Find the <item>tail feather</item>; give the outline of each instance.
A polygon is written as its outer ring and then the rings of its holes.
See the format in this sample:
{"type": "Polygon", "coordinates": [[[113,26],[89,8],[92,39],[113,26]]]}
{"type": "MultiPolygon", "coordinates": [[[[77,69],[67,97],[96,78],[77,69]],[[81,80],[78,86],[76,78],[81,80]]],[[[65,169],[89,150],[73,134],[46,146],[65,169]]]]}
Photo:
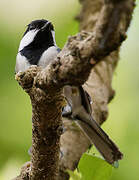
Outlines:
{"type": "Polygon", "coordinates": [[[91,124],[90,122],[88,123],[78,119],[77,118],[75,122],[78,124],[85,134],[96,147],[97,149],[102,155],[107,162],[111,164],[114,164],[114,162],[119,160],[122,159],[123,155],[119,150],[117,146],[115,144],[102,129],[96,122],[93,118],[91,121],[91,124]]]}

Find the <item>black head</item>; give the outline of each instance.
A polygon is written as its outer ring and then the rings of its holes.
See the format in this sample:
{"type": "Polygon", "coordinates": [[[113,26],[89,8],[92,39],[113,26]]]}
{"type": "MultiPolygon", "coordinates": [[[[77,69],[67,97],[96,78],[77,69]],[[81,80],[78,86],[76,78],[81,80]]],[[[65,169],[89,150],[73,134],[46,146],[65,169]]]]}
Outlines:
{"type": "Polygon", "coordinates": [[[54,30],[53,26],[51,22],[47,20],[42,19],[40,20],[35,20],[31,22],[31,23],[27,25],[28,27],[25,33],[24,34],[24,35],[31,30],[37,30],[50,32],[48,31],[54,31],[54,30]]]}
{"type": "Polygon", "coordinates": [[[30,23],[27,27],[27,30],[26,30],[20,43],[19,50],[22,56],[23,54],[28,60],[29,61],[33,64],[35,61],[35,65],[36,64],[43,52],[49,48],[49,47],[54,46],[56,45],[55,40],[54,30],[53,26],[51,22],[47,20],[42,19],[40,20],[35,20],[30,23]]]}
{"type": "Polygon", "coordinates": [[[28,26],[24,34],[20,43],[19,50],[20,51],[24,49],[25,47],[30,48],[36,49],[44,47],[48,48],[49,47],[55,45],[55,41],[54,30],[52,23],[46,20],[42,19],[43,20],[36,20],[31,22],[28,26]]]}

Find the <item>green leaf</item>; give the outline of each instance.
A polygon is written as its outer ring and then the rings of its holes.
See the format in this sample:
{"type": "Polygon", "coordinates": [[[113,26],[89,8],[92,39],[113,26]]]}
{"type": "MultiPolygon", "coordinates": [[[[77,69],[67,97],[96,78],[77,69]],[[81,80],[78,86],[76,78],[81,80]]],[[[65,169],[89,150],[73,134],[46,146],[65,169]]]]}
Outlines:
{"type": "Polygon", "coordinates": [[[80,172],[82,176],[82,180],[109,180],[111,176],[113,167],[110,165],[104,160],[98,157],[94,156],[90,154],[84,153],[79,163],[78,167],[80,172]]]}
{"type": "Polygon", "coordinates": [[[68,172],[70,176],[70,180],[83,180],[81,178],[81,174],[77,172],[77,171],[76,169],[73,173],[73,171],[67,170],[67,172],[68,172]]]}

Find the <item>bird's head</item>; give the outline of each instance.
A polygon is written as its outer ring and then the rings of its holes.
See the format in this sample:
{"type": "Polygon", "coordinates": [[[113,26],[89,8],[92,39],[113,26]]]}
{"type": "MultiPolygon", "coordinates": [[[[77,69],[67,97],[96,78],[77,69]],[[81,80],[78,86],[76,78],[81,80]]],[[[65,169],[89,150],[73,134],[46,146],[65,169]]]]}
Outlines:
{"type": "Polygon", "coordinates": [[[35,20],[31,22],[31,23],[27,25],[27,28],[24,34],[20,43],[19,50],[20,51],[24,49],[25,47],[30,48],[36,49],[40,48],[53,46],[56,45],[55,39],[55,35],[54,28],[51,22],[47,20],[42,19],[40,20],[35,20]]]}

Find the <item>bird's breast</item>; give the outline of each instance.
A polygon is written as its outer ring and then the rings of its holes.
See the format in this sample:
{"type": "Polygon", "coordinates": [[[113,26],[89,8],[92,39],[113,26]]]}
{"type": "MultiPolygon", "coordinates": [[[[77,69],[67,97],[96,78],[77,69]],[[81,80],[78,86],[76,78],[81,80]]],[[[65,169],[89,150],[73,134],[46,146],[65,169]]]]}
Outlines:
{"type": "Polygon", "coordinates": [[[55,46],[51,46],[53,47],[50,47],[46,50],[44,51],[38,63],[38,66],[40,66],[44,68],[49,64],[54,61],[54,60],[59,52],[57,51],[57,47],[55,46]]]}

